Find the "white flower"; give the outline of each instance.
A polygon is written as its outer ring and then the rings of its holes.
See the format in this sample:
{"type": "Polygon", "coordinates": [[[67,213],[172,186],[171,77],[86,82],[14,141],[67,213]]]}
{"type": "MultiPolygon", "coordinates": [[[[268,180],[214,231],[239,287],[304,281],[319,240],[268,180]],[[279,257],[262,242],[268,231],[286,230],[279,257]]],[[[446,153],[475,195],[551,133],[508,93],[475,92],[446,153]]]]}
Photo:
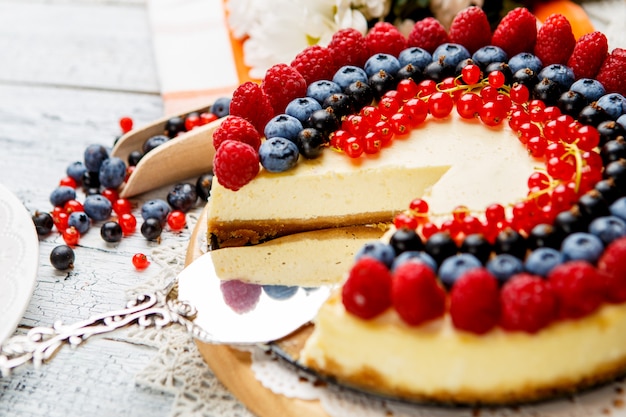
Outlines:
{"type": "Polygon", "coordinates": [[[472,5],[482,7],[483,4],[483,0],[430,0],[430,8],[436,18],[448,29],[455,15],[460,11],[472,5]]]}
{"type": "Polygon", "coordinates": [[[234,37],[244,40],[243,48],[245,64],[251,68],[250,76],[258,79],[263,78],[267,69],[278,63],[290,63],[300,51],[313,44],[327,45],[336,31],[343,28],[354,28],[363,33],[367,32],[367,19],[384,17],[390,6],[390,0],[228,0],[227,5],[229,13],[229,25],[234,37]]]}

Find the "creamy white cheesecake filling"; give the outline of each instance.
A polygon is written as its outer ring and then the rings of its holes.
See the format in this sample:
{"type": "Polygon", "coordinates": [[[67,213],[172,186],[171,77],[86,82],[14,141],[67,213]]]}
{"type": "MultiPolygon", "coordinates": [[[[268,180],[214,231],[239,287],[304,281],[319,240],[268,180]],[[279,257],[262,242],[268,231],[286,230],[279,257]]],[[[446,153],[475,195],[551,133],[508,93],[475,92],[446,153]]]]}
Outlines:
{"type": "Polygon", "coordinates": [[[446,399],[474,397],[493,400],[500,397],[506,400],[512,396],[570,384],[574,385],[594,376],[594,372],[605,372],[612,366],[623,364],[626,360],[626,304],[604,306],[594,314],[581,319],[557,322],[535,334],[520,332],[506,332],[497,328],[484,335],[478,335],[456,330],[448,317],[419,327],[409,327],[391,310],[373,320],[362,320],[346,312],[337,294],[331,301],[323,306],[315,321],[315,328],[302,353],[301,361],[308,366],[328,372],[342,380],[368,382],[365,377],[375,375],[380,389],[436,399],[446,399]]]}

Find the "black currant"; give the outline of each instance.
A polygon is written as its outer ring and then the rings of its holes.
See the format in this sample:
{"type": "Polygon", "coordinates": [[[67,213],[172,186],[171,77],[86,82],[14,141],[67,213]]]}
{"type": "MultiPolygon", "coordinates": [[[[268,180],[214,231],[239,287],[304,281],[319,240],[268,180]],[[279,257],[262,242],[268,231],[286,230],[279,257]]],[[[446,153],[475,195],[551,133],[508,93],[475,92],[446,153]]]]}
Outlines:
{"type": "Polygon", "coordinates": [[[121,226],[117,222],[113,221],[108,221],[103,223],[100,230],[100,233],[103,240],[110,243],[115,243],[121,241],[123,236],[123,232],[121,226]]]}
{"type": "Polygon", "coordinates": [[[212,173],[207,173],[202,175],[197,179],[196,184],[196,192],[201,201],[206,202],[210,196],[211,189],[212,185],[213,175],[212,173]]]}
{"type": "Polygon", "coordinates": [[[562,238],[552,224],[541,223],[532,228],[528,236],[528,243],[529,249],[533,250],[542,247],[548,247],[556,249],[560,249],[562,238]]]}
{"type": "Polygon", "coordinates": [[[425,252],[429,254],[437,263],[439,265],[446,259],[457,254],[458,248],[453,238],[446,232],[438,232],[429,237],[425,244],[425,252]]]}
{"type": "Polygon", "coordinates": [[[137,150],[130,152],[127,159],[128,161],[128,165],[131,166],[136,166],[139,162],[143,156],[142,152],[141,152],[137,150]]]}
{"type": "Polygon", "coordinates": [[[34,215],[33,213],[32,219],[36,229],[36,231],[39,236],[45,236],[51,233],[54,226],[54,223],[52,217],[49,213],[36,211],[34,215]]]}
{"type": "Polygon", "coordinates": [[[401,253],[408,251],[420,251],[424,250],[424,244],[419,235],[412,229],[404,228],[400,228],[394,232],[390,239],[390,244],[393,248],[397,256],[401,253]]]}
{"type": "Polygon", "coordinates": [[[322,108],[326,109],[328,108],[332,109],[333,113],[338,117],[346,116],[354,112],[355,109],[354,104],[350,96],[346,94],[342,93],[335,93],[327,97],[322,104],[322,108]]]}
{"type": "Polygon", "coordinates": [[[571,90],[561,94],[558,100],[557,105],[561,112],[571,116],[576,117],[587,104],[586,100],[583,95],[577,92],[571,90]]]}
{"type": "Polygon", "coordinates": [[[316,129],[320,131],[327,137],[333,132],[339,128],[340,124],[340,120],[331,108],[324,108],[326,109],[317,110],[311,114],[307,122],[305,127],[311,127],[316,129]]]}
{"type": "Polygon", "coordinates": [[[73,268],[75,259],[75,254],[72,248],[66,245],[60,245],[52,249],[50,256],[50,261],[53,267],[58,270],[65,270],[73,268]]]}
{"type": "Polygon", "coordinates": [[[356,81],[348,86],[344,91],[351,99],[355,109],[360,109],[365,106],[371,104],[374,98],[374,94],[370,86],[366,83],[360,81],[356,81]]]}
{"type": "Polygon", "coordinates": [[[167,120],[165,125],[164,132],[169,138],[175,138],[178,134],[186,131],[185,121],[182,117],[178,116],[174,116],[167,120]]]}
{"type": "Polygon", "coordinates": [[[368,81],[368,85],[371,87],[373,94],[376,99],[380,99],[385,93],[395,88],[397,84],[395,78],[383,70],[381,70],[369,77],[368,81]]]}
{"type": "Polygon", "coordinates": [[[151,240],[158,240],[162,232],[162,226],[160,222],[157,218],[147,218],[141,226],[141,233],[146,239],[151,240]]]}
{"type": "Polygon", "coordinates": [[[491,254],[493,247],[483,234],[471,234],[466,236],[461,243],[460,252],[464,253],[468,253],[473,255],[484,265],[488,260],[491,254]]]}
{"type": "Polygon", "coordinates": [[[396,74],[396,78],[398,81],[406,79],[412,79],[416,83],[420,83],[423,79],[423,75],[421,70],[417,67],[411,64],[407,64],[407,65],[401,68],[396,74]]]}
{"type": "Polygon", "coordinates": [[[300,154],[307,159],[314,159],[320,156],[327,141],[323,134],[319,130],[312,128],[305,128],[299,132],[296,138],[296,144],[298,147],[300,154]]]}
{"type": "Polygon", "coordinates": [[[577,119],[582,124],[597,127],[601,122],[611,119],[608,113],[594,102],[584,107],[578,115],[577,119]]]}
{"type": "Polygon", "coordinates": [[[511,228],[507,228],[500,232],[496,237],[494,245],[495,252],[498,254],[505,253],[509,254],[521,259],[524,259],[527,251],[527,241],[520,233],[511,228]]]}

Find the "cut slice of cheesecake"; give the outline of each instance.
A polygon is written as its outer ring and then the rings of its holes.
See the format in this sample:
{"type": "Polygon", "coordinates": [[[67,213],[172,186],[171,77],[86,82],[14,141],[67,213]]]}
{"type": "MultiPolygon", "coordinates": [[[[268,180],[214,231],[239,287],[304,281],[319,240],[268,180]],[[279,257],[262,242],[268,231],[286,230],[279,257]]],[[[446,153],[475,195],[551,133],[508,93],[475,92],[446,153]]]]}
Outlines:
{"type": "Polygon", "coordinates": [[[497,202],[505,204],[514,202],[525,197],[527,192],[527,180],[536,163],[508,126],[490,128],[476,121],[463,121],[455,114],[443,120],[432,120],[403,138],[396,138],[391,145],[377,154],[354,159],[328,148],[317,160],[300,160],[294,169],[281,173],[270,173],[262,170],[256,178],[236,192],[227,189],[214,180],[208,217],[208,234],[213,247],[239,246],[257,243],[277,237],[305,231],[353,225],[388,223],[398,213],[406,209],[413,199],[422,196],[427,198],[433,213],[448,213],[458,205],[464,205],[473,210],[484,210],[487,205],[497,202]]]}
{"type": "Polygon", "coordinates": [[[283,285],[316,286],[328,284],[337,284],[346,270],[353,261],[355,253],[366,243],[381,238],[386,229],[374,226],[353,226],[319,230],[294,234],[251,246],[223,248],[211,251],[215,272],[220,279],[227,280],[237,279],[253,283],[273,285],[283,285]]]}

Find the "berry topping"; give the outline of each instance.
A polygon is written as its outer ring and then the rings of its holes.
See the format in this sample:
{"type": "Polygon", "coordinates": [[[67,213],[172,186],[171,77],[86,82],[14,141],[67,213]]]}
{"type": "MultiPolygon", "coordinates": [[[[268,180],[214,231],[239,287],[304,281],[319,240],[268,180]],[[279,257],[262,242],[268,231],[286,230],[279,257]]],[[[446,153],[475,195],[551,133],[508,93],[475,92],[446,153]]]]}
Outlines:
{"type": "Polygon", "coordinates": [[[337,68],[347,65],[352,65],[362,67],[370,56],[365,39],[365,38],[358,30],[351,28],[345,28],[338,31],[333,35],[328,47],[332,53],[333,60],[337,68]]]}
{"type": "Polygon", "coordinates": [[[225,140],[233,140],[249,144],[251,146],[257,151],[261,143],[261,136],[252,123],[244,118],[238,116],[230,115],[229,114],[215,130],[213,134],[213,144],[216,151],[225,140]]]}
{"type": "Polygon", "coordinates": [[[567,66],[572,68],[577,79],[584,78],[594,79],[607,56],[608,50],[608,42],[606,37],[603,33],[595,31],[582,36],[577,40],[572,53],[567,62],[567,66]]]}
{"type": "Polygon", "coordinates": [[[59,270],[63,270],[72,269],[74,266],[75,254],[72,248],[66,245],[59,245],[54,248],[51,252],[49,258],[52,265],[55,269],[59,270]]]}
{"type": "Polygon", "coordinates": [[[407,46],[407,40],[400,32],[396,26],[388,22],[377,22],[368,32],[365,37],[366,44],[370,55],[381,53],[389,54],[397,57],[407,46]]]}
{"type": "Polygon", "coordinates": [[[482,8],[473,6],[460,11],[454,18],[450,26],[449,33],[450,41],[464,46],[472,54],[481,47],[488,45],[491,41],[491,30],[489,22],[485,13],[482,8]]]}
{"type": "Polygon", "coordinates": [[[428,17],[418,21],[417,21],[408,36],[408,46],[421,48],[431,53],[440,45],[449,41],[449,38],[445,28],[439,21],[432,17],[428,17]]]}
{"type": "Polygon", "coordinates": [[[242,117],[252,123],[257,132],[262,132],[266,124],[274,115],[274,111],[271,103],[267,95],[258,84],[251,82],[244,82],[234,91],[230,106],[230,114],[236,116],[242,117]]]}
{"type": "Polygon", "coordinates": [[[391,274],[385,265],[371,257],[363,257],[357,261],[351,269],[348,277],[342,289],[342,302],[347,311],[363,319],[369,319],[375,317],[383,312],[391,306],[391,296],[392,278],[391,274]]]}
{"type": "Polygon", "coordinates": [[[626,65],[626,49],[620,48],[615,48],[605,60],[600,68],[596,78],[605,88],[607,92],[616,92],[626,97],[626,77],[623,76],[626,65]]]}
{"type": "Polygon", "coordinates": [[[332,51],[328,48],[318,45],[313,45],[306,48],[301,52],[297,54],[293,61],[291,62],[291,66],[299,72],[303,77],[308,85],[319,80],[326,80],[331,79],[335,71],[336,66],[333,59],[332,51]]]}
{"type": "Polygon", "coordinates": [[[506,330],[513,331],[523,331],[529,333],[535,333],[548,325],[556,318],[557,308],[557,299],[548,282],[537,276],[525,273],[521,273],[513,276],[502,288],[500,293],[501,303],[501,317],[500,326],[506,330]]]}
{"type": "Polygon", "coordinates": [[[558,317],[564,319],[574,318],[579,318],[594,312],[605,300],[605,289],[603,277],[596,268],[589,263],[584,261],[569,261],[555,267],[548,276],[548,280],[558,301],[558,317]]]}
{"type": "Polygon", "coordinates": [[[475,268],[463,274],[455,284],[450,295],[450,315],[455,328],[478,334],[483,334],[489,331],[499,322],[500,316],[500,298],[498,282],[494,276],[486,268],[475,268]]]}
{"type": "Polygon", "coordinates": [[[535,55],[540,59],[545,66],[552,64],[566,64],[574,49],[576,42],[569,22],[562,14],[553,14],[548,17],[540,28],[537,34],[537,38],[534,50],[535,55]]]}
{"type": "Polygon", "coordinates": [[[261,85],[261,87],[267,95],[274,111],[274,114],[284,113],[287,106],[291,101],[297,98],[302,97],[306,94],[307,83],[303,76],[294,68],[285,64],[277,64],[269,68],[261,85]]]}
{"type": "Polygon", "coordinates": [[[522,52],[532,52],[535,46],[537,35],[537,22],[535,17],[527,8],[518,7],[507,13],[497,26],[493,34],[491,43],[501,48],[511,57],[522,52]]]}
{"type": "Polygon", "coordinates": [[[412,326],[416,326],[433,319],[440,317],[444,314],[446,306],[446,292],[439,283],[435,274],[427,265],[417,262],[406,262],[400,266],[394,271],[391,292],[391,298],[393,306],[404,322],[412,326]]]}
{"type": "Polygon", "coordinates": [[[253,179],[258,173],[260,168],[258,154],[252,146],[242,142],[227,140],[217,150],[215,154],[213,163],[214,173],[217,177],[220,184],[231,190],[236,191],[253,179]]]}
{"type": "Polygon", "coordinates": [[[620,303],[626,301],[626,238],[620,238],[608,245],[605,251],[598,261],[598,270],[605,276],[606,282],[606,295],[609,301],[620,303]]]}

